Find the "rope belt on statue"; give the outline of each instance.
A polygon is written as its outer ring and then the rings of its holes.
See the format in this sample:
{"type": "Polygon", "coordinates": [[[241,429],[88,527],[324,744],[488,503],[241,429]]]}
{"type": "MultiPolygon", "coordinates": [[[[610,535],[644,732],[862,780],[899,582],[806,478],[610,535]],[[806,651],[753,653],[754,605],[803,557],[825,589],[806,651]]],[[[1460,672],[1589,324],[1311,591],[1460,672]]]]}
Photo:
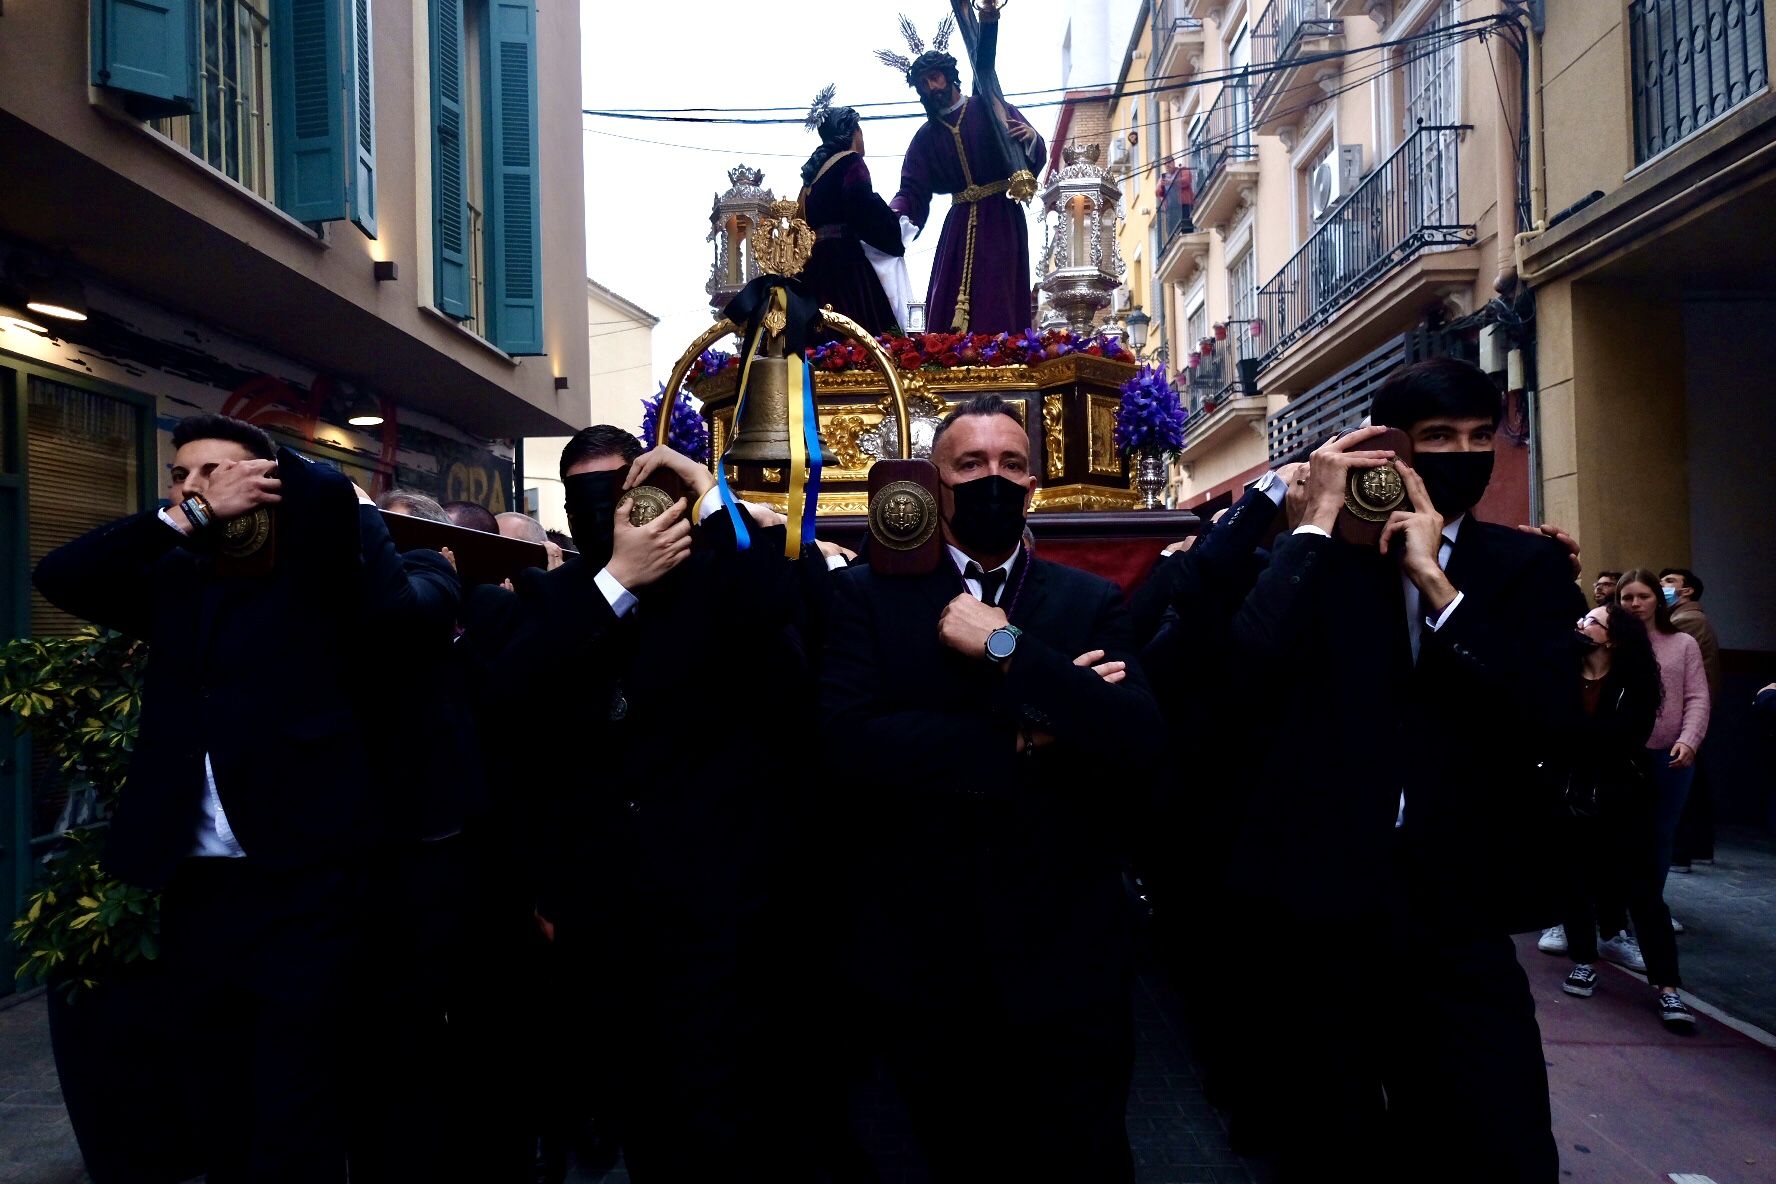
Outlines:
{"type": "Polygon", "coordinates": [[[952,197],[952,202],[956,204],[978,202],[1006,192],[1010,185],[1010,180],[1006,179],[983,185],[972,185],[952,197]]]}
{"type": "Polygon", "coordinates": [[[968,214],[963,265],[951,328],[952,332],[963,333],[968,331],[973,268],[978,220],[979,201],[992,186],[977,186],[973,178],[964,144],[962,129],[970,99],[964,99],[956,124],[950,127],[966,184],[965,189],[952,200],[968,204],[968,214]]]}

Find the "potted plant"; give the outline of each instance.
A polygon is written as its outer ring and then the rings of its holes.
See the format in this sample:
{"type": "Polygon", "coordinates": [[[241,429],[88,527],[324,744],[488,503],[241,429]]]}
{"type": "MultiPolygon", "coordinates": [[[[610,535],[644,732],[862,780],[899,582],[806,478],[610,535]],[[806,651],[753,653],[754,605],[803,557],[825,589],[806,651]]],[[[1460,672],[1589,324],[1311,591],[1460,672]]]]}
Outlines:
{"type": "Polygon", "coordinates": [[[1116,418],[1115,443],[1134,469],[1135,487],[1141,494],[1143,509],[1162,508],[1161,495],[1166,483],[1167,464],[1183,448],[1185,413],[1177,392],[1162,371],[1143,366],[1121,389],[1122,394],[1116,418]]]}
{"type": "Polygon", "coordinates": [[[106,875],[99,861],[106,818],[124,782],[137,728],[146,645],[88,627],[68,638],[19,639],[0,646],[0,706],[53,762],[69,791],[57,847],[46,856],[37,888],[29,894],[10,934],[21,953],[19,978],[45,983],[53,1050],[68,1112],[94,1184],[122,1181],[186,1180],[204,1169],[184,1128],[169,1073],[192,1050],[181,1047],[167,1020],[173,1002],[159,967],[159,896],[106,875]]]}

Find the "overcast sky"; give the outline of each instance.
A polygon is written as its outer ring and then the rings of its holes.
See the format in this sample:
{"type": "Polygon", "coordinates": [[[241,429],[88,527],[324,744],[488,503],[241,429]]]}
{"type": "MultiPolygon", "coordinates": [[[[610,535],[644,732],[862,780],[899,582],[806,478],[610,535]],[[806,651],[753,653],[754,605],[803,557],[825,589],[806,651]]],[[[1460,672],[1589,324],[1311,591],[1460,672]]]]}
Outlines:
{"type": "MultiPolygon", "coordinates": [[[[582,5],[584,106],[591,109],[720,106],[745,107],[793,106],[802,114],[823,84],[837,83],[839,104],[912,101],[913,93],[900,75],[874,60],[876,48],[906,53],[896,15],[904,10],[928,41],[949,6],[941,0],[907,0],[906,6],[863,0],[789,0],[760,7],[701,0],[597,0],[582,5]]],[[[793,198],[800,189],[799,170],[818,140],[799,125],[751,126],[645,122],[585,116],[584,125],[589,276],[661,318],[654,334],[654,382],[659,382],[683,348],[711,322],[705,291],[714,245],[705,242],[712,196],[728,188],[727,169],[742,162],[764,169],[765,183],[780,198],[793,198]]],[[[1001,27],[998,76],[1006,93],[1059,87],[1067,0],[1010,0],[1001,27]]],[[[876,189],[887,200],[897,191],[901,156],[922,119],[866,121],[866,155],[876,189]]],[[[947,200],[936,201],[926,230],[909,250],[914,291],[923,293],[947,200]]],[[[1029,109],[1032,123],[1051,141],[1058,107],[1029,109]]],[[[973,81],[959,38],[954,41],[965,90],[973,81]]]]}

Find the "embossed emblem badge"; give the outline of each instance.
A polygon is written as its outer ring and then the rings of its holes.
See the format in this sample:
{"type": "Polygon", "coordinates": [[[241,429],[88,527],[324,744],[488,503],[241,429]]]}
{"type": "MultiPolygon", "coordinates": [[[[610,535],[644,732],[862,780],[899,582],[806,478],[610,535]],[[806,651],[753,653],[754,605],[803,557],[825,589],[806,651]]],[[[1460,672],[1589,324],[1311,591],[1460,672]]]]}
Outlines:
{"type": "Polygon", "coordinates": [[[263,547],[269,538],[272,526],[270,507],[260,506],[248,513],[225,521],[221,523],[219,550],[226,557],[238,559],[253,555],[263,547]]]}
{"type": "Polygon", "coordinates": [[[643,485],[627,492],[622,500],[629,504],[629,518],[632,526],[642,526],[654,520],[671,507],[672,500],[663,489],[653,486],[643,485]]]}
{"type": "Polygon", "coordinates": [[[1378,467],[1352,471],[1348,479],[1345,500],[1346,508],[1357,517],[1369,522],[1384,522],[1393,511],[1405,504],[1405,489],[1401,476],[1391,464],[1384,464],[1378,467]]]}
{"type": "Polygon", "coordinates": [[[913,550],[927,541],[935,531],[937,519],[936,500],[925,487],[913,481],[903,480],[890,483],[875,493],[870,502],[869,513],[872,536],[883,545],[896,550],[913,550]]]}

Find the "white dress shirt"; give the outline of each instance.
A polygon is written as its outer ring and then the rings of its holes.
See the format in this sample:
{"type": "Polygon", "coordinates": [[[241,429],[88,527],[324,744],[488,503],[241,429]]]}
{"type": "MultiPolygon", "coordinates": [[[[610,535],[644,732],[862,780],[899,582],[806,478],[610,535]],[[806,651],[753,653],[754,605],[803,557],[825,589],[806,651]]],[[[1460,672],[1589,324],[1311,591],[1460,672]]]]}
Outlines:
{"type": "MultiPolygon", "coordinates": [[[[1005,589],[1008,585],[1010,573],[1022,550],[1021,542],[1006,561],[991,570],[1005,572],[1006,578],[1000,585],[999,599],[1003,599],[1005,589]]],[[[959,572],[966,573],[968,565],[976,562],[955,546],[946,544],[949,553],[959,572]]],[[[968,578],[964,573],[963,582],[966,590],[977,599],[983,599],[980,580],[968,578]]]]}

